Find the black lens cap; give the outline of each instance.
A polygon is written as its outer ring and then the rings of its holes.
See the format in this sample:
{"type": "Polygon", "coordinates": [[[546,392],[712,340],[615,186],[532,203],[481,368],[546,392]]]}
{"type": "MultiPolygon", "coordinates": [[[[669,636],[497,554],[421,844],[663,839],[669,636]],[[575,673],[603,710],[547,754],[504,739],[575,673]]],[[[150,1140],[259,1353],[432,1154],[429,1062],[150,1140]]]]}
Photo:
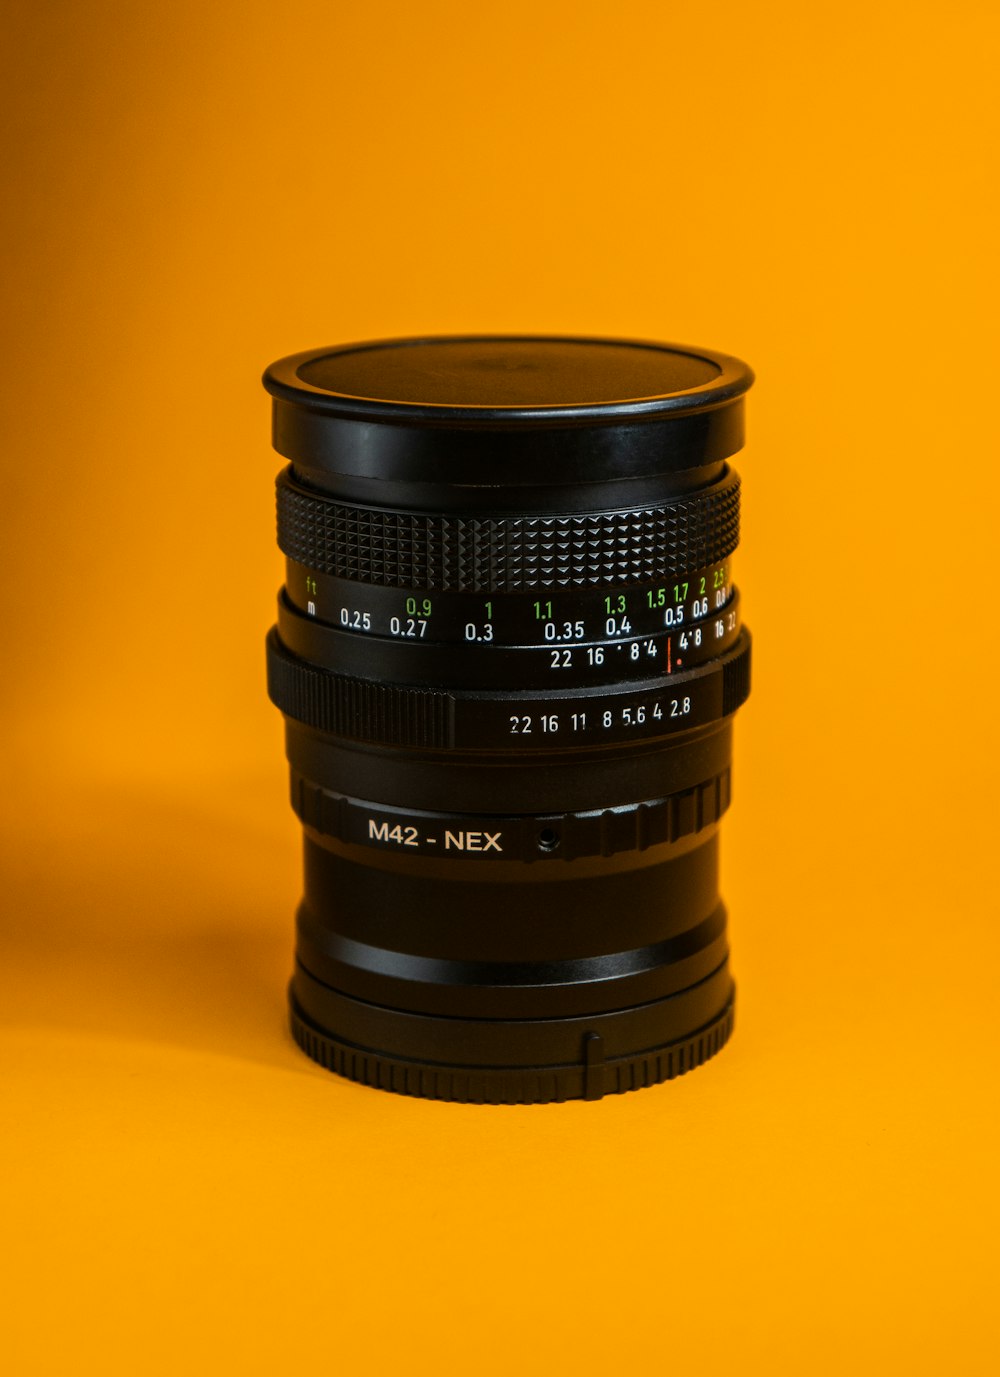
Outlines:
{"type": "Polygon", "coordinates": [[[633,340],[535,336],[465,336],[383,340],[309,351],[280,359],[266,371],[263,383],[274,399],[274,444],[300,473],[469,487],[604,482],[717,465],[743,447],[743,396],[754,379],[749,367],[736,358],[709,350],[633,340]]]}

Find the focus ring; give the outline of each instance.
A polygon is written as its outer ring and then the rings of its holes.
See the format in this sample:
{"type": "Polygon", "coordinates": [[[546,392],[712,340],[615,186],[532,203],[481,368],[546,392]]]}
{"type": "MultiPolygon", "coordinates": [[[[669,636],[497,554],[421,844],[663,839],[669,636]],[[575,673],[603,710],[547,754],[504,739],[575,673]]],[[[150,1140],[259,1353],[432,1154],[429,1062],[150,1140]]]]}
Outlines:
{"type": "Polygon", "coordinates": [[[277,482],[278,545],[289,558],[317,572],[358,582],[412,589],[469,592],[499,592],[561,587],[618,585],[647,582],[720,563],[738,547],[740,479],[732,470],[716,485],[665,504],[624,511],[478,518],[388,510],[344,504],[300,486],[286,469],[277,482]]]}

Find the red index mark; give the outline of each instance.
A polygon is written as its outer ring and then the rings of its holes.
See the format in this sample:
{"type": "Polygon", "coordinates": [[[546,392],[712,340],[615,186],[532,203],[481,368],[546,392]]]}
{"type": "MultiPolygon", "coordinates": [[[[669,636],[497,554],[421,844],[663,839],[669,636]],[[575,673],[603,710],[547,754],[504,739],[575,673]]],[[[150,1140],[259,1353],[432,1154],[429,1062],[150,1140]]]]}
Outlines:
{"type": "Polygon", "coordinates": [[[667,648],[667,670],[668,674],[672,672],[671,655],[671,637],[668,635],[667,648]]]}

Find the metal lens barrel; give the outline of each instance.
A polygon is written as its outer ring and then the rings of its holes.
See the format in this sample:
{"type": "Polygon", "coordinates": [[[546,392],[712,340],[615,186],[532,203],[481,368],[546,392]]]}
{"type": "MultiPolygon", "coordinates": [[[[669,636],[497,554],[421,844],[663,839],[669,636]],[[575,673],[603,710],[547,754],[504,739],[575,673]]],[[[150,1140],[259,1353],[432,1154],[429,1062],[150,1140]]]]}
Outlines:
{"type": "Polygon", "coordinates": [[[732,715],[749,694],[750,648],[732,568],[739,535],[739,479],[728,462],[743,444],[743,400],[753,376],[741,361],[714,352],[632,341],[522,337],[400,339],[314,351],[278,361],[264,376],[274,402],[274,445],[291,463],[278,479],[278,536],[288,573],[267,647],[270,696],[285,716],[292,804],[304,827],[305,877],[290,995],[294,1036],[309,1057],[353,1080],[404,1093],[457,1101],[528,1102],[591,1098],[653,1084],[690,1070],[720,1050],[732,1029],[734,992],[718,878],[718,826],[730,800],[732,715]]]}

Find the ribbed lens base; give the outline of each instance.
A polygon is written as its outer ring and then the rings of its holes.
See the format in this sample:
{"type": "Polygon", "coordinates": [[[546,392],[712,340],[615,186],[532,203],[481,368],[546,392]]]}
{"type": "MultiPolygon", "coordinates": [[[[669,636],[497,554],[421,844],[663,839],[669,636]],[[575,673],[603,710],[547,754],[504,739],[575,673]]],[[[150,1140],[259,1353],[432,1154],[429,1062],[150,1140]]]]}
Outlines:
{"type": "Polygon", "coordinates": [[[580,1033],[581,1059],[578,1063],[511,1068],[448,1065],[412,1061],[346,1042],[321,1029],[303,1010],[294,994],[294,981],[289,993],[292,1033],[299,1047],[314,1061],[341,1076],[375,1088],[425,1098],[468,1103],[517,1104],[560,1102],[572,1099],[598,1100],[604,1096],[648,1087],[676,1077],[703,1064],[721,1050],[732,1032],[734,1019],[734,994],[731,982],[729,999],[719,1015],[686,1037],[630,1054],[605,1057],[605,1040],[599,1032],[580,1033]]]}

